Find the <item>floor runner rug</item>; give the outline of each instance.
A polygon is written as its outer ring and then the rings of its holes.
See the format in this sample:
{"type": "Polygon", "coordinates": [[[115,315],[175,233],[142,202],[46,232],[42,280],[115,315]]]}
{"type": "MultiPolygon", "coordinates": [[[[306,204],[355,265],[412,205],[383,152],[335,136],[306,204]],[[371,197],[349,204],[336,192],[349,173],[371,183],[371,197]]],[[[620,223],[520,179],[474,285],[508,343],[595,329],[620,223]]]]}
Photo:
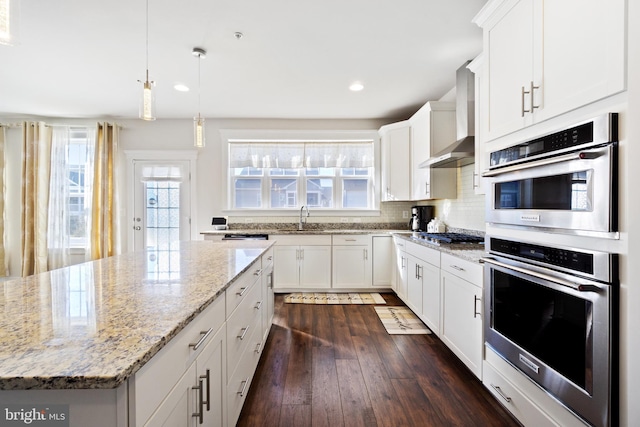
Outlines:
{"type": "Polygon", "coordinates": [[[284,299],[285,303],[321,304],[387,304],[379,293],[293,293],[286,295],[284,299]]]}
{"type": "Polygon", "coordinates": [[[382,323],[389,334],[431,334],[431,332],[415,314],[407,307],[395,307],[374,307],[382,323]]]}

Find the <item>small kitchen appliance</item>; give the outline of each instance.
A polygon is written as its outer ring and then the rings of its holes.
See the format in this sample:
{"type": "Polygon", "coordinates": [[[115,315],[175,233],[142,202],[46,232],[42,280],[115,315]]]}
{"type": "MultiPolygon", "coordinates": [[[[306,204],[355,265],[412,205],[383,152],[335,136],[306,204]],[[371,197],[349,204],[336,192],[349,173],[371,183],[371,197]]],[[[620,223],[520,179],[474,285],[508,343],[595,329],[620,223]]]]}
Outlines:
{"type": "Polygon", "coordinates": [[[427,226],[430,221],[434,218],[434,206],[413,206],[411,209],[411,219],[409,223],[409,226],[412,231],[427,231],[427,226]]]}

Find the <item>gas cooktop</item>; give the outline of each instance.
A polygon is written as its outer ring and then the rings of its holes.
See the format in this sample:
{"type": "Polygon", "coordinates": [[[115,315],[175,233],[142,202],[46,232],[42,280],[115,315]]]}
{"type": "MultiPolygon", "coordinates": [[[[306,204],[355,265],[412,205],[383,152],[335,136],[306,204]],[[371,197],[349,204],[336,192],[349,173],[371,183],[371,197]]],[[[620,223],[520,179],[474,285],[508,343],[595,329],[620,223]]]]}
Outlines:
{"type": "Polygon", "coordinates": [[[448,244],[473,244],[477,245],[484,244],[484,237],[460,233],[438,233],[414,232],[412,237],[417,240],[424,241],[435,245],[448,244]]]}

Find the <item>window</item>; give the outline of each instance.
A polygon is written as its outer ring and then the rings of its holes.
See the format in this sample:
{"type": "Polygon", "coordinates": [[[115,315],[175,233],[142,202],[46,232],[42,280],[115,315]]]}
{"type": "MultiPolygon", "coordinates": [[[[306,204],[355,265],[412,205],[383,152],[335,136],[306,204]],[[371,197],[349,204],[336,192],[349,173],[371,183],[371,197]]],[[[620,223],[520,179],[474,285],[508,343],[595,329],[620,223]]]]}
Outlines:
{"type": "Polygon", "coordinates": [[[284,141],[280,140],[238,141],[229,140],[229,181],[230,207],[235,210],[250,209],[298,209],[303,205],[317,209],[346,209],[374,210],[373,182],[375,177],[373,163],[373,141],[354,140],[334,141],[284,141]]]}
{"type": "Polygon", "coordinates": [[[87,128],[71,127],[69,130],[69,142],[67,146],[67,169],[68,197],[67,202],[69,242],[71,247],[85,247],[87,243],[87,220],[91,201],[88,199],[88,195],[90,183],[85,181],[90,163],[90,143],[89,132],[94,131],[87,128]]]}

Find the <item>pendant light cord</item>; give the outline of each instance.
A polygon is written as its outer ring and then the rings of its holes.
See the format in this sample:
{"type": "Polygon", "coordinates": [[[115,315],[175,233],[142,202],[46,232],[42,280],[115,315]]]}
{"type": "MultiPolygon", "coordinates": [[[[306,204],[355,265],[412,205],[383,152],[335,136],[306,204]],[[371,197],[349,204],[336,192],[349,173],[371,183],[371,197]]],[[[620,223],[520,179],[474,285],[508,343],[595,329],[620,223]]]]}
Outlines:
{"type": "Polygon", "coordinates": [[[149,78],[149,70],[148,72],[149,66],[149,0],[146,0],[146,44],[145,48],[146,54],[146,79],[148,82],[149,78]]]}

